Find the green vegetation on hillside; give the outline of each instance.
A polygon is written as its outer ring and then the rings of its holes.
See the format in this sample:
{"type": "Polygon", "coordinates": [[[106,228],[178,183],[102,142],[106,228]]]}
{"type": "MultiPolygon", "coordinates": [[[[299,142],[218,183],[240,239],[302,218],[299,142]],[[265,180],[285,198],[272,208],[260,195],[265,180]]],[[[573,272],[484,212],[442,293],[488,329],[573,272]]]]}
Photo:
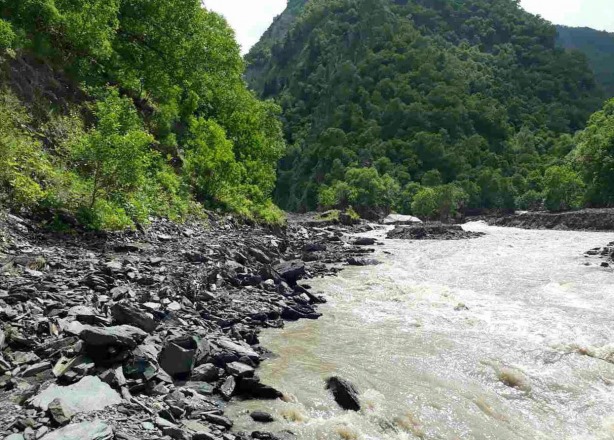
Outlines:
{"type": "Polygon", "coordinates": [[[290,150],[281,162],[275,196],[280,206],[295,211],[351,205],[364,215],[394,209],[400,212],[418,212],[430,217],[444,217],[472,208],[506,209],[540,207],[545,202],[555,210],[577,205],[576,193],[557,204],[555,184],[575,188],[577,179],[567,157],[574,146],[573,134],[584,127],[589,116],[604,101],[583,53],[556,48],[556,27],[522,10],[516,0],[306,0],[293,2],[293,21],[276,22],[248,56],[250,85],[264,98],[274,97],[283,109],[284,134],[290,150]]]}
{"type": "Polygon", "coordinates": [[[563,26],[557,26],[558,35],[557,40],[557,44],[567,49],[582,51],[587,56],[589,63],[595,74],[597,82],[603,87],[608,97],[614,97],[614,34],[589,28],[575,28],[563,26]]]}
{"type": "Polygon", "coordinates": [[[228,209],[249,217],[273,221],[281,217],[269,198],[275,186],[276,164],[285,150],[277,105],[258,100],[243,82],[244,64],[232,31],[220,16],[202,8],[200,0],[4,0],[0,5],[0,196],[0,202],[15,209],[28,209],[52,216],[75,219],[92,228],[120,228],[147,221],[151,214],[179,218],[202,207],[228,209]]]}

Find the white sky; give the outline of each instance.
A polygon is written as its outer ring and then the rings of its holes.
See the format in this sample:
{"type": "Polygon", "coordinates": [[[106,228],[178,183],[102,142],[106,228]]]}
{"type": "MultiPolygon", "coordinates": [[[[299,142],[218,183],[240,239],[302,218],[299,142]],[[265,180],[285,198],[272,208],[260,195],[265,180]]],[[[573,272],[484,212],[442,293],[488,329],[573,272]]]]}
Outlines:
{"type": "MultiPolygon", "coordinates": [[[[235,29],[238,40],[242,47],[243,53],[247,52],[251,46],[257,42],[262,34],[272,22],[273,18],[284,10],[287,2],[286,0],[204,0],[206,7],[222,14],[235,29]]],[[[586,26],[602,30],[614,31],[614,0],[521,0],[522,6],[531,13],[537,14],[554,23],[572,26],[586,26]]]]}

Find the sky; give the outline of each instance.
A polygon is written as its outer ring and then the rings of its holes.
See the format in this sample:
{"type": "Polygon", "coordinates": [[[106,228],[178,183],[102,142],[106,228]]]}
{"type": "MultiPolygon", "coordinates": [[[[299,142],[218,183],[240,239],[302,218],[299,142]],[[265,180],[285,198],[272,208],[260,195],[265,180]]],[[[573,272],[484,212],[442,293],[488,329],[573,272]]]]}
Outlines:
{"type": "MultiPolygon", "coordinates": [[[[242,48],[243,53],[247,52],[259,39],[272,22],[274,17],[280,14],[285,8],[287,0],[204,0],[206,7],[224,15],[236,32],[237,38],[242,48]]],[[[571,26],[585,26],[614,32],[614,0],[521,0],[522,6],[531,13],[537,14],[554,23],[571,26]]]]}

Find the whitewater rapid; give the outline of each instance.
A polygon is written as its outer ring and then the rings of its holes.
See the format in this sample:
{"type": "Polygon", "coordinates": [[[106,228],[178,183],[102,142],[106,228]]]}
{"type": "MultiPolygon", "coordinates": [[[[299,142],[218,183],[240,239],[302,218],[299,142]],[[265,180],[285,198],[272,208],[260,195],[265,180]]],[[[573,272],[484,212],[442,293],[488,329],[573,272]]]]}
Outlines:
{"type": "MultiPolygon", "coordinates": [[[[268,330],[261,335],[262,344],[278,356],[264,363],[258,372],[264,382],[285,392],[286,401],[233,403],[227,412],[236,422],[235,430],[290,431],[300,440],[494,439],[498,440],[539,439],[614,439],[614,270],[600,267],[600,260],[583,256],[587,250],[607,244],[614,238],[614,234],[558,231],[537,231],[490,227],[480,223],[471,223],[464,228],[487,233],[483,238],[457,241],[414,241],[384,240],[385,246],[377,246],[375,256],[383,265],[346,269],[336,277],[309,281],[315,291],[323,292],[330,302],[319,309],[325,314],[321,319],[288,324],[284,330],[268,330]],[[339,409],[324,387],[324,378],[336,374],[353,382],[361,392],[363,410],[357,414],[339,409]],[[277,421],[266,425],[254,423],[248,415],[251,410],[269,411],[277,421]]],[[[369,234],[383,239],[383,231],[369,234]]]]}

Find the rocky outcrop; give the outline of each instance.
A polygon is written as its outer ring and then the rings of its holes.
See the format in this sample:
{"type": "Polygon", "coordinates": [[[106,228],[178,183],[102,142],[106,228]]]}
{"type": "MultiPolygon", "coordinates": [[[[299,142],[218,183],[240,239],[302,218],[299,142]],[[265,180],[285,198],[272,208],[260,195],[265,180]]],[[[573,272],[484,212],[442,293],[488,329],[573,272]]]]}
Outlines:
{"type": "Polygon", "coordinates": [[[437,223],[430,224],[422,224],[407,226],[397,226],[386,235],[388,239],[424,240],[455,240],[481,237],[485,233],[466,231],[459,225],[453,225],[437,223]]]}

